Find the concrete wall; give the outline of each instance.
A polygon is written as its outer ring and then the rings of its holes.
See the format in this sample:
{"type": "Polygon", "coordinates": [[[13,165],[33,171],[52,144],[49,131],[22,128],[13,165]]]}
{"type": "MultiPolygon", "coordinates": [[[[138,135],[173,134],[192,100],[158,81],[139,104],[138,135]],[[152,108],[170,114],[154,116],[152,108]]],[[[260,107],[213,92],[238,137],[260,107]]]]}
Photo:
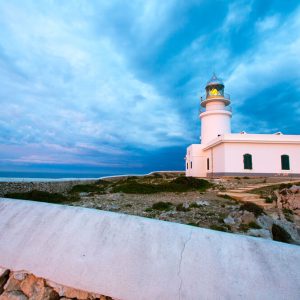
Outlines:
{"type": "Polygon", "coordinates": [[[0,199],[0,266],[15,270],[26,270],[40,277],[48,279],[64,285],[125,300],[162,299],[252,299],[300,299],[300,247],[256,238],[219,232],[172,223],[120,214],[75,207],[8,199],[0,199]]]}

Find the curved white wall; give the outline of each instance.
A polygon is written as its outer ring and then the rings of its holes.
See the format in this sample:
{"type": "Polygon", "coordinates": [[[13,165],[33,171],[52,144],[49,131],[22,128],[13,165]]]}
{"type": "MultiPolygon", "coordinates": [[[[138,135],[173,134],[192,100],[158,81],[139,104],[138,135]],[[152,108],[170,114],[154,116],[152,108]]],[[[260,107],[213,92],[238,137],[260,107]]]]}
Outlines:
{"type": "Polygon", "coordinates": [[[197,228],[190,226],[92,209],[0,198],[0,266],[14,270],[26,270],[40,277],[68,286],[125,300],[180,299],[194,300],[201,299],[300,299],[300,247],[261,239],[197,228]]]}
{"type": "Polygon", "coordinates": [[[224,104],[223,109],[216,106],[207,107],[206,111],[200,114],[201,124],[201,144],[206,144],[220,135],[228,133],[231,133],[231,116],[232,116],[231,112],[224,110],[224,104]]]}

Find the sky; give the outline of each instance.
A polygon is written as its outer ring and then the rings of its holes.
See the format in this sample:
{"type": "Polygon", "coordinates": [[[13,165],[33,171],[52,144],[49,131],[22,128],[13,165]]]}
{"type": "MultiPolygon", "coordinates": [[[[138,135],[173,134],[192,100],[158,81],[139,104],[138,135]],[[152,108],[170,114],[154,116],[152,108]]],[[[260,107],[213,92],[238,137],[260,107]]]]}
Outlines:
{"type": "Polygon", "coordinates": [[[225,92],[231,95],[233,113],[232,132],[269,133],[300,134],[300,0],[215,0],[163,1],[159,0],[59,1],[0,0],[0,171],[57,172],[69,172],[105,174],[143,173],[155,170],[183,170],[186,147],[192,143],[199,143],[200,125],[198,114],[200,96],[204,94],[205,85],[214,71],[225,83],[225,92]]]}

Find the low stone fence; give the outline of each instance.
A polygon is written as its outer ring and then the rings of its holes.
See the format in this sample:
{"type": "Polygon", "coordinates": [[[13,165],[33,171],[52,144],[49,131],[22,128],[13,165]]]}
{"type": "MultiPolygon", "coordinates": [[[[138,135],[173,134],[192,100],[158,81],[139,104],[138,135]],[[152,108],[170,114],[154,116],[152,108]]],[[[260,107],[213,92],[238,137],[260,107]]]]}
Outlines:
{"type": "MultiPolygon", "coordinates": [[[[125,300],[182,299],[300,299],[300,247],[262,239],[226,233],[184,225],[122,214],[69,206],[0,198],[0,267],[8,269],[13,272],[22,271],[26,273],[24,279],[33,274],[37,277],[46,279],[45,287],[52,286],[46,282],[55,282],[64,287],[71,287],[88,293],[87,298],[94,294],[125,300]]],[[[27,297],[26,290],[22,290],[21,282],[21,292],[27,297]]]]}
{"type": "Polygon", "coordinates": [[[71,180],[69,181],[58,181],[38,182],[40,181],[34,182],[0,182],[0,197],[6,195],[7,193],[28,192],[32,191],[33,190],[37,190],[52,193],[65,193],[72,189],[73,186],[80,184],[86,184],[95,182],[97,180],[71,180]]]}

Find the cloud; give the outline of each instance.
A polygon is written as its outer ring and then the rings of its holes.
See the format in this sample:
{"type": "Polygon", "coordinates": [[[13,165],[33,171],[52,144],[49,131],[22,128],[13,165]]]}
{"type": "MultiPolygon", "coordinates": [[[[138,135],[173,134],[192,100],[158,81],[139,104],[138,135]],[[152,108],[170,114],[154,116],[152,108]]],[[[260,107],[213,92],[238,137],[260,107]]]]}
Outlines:
{"type": "MultiPolygon", "coordinates": [[[[198,118],[199,97],[204,91],[205,84],[214,71],[225,80],[226,88],[232,95],[234,108],[233,127],[254,131],[258,129],[264,132],[275,129],[284,123],[273,124],[268,118],[264,119],[262,111],[269,102],[276,103],[277,108],[284,98],[290,99],[290,88],[297,97],[299,93],[300,14],[296,4],[283,5],[277,4],[270,8],[255,1],[219,1],[217,7],[214,2],[200,1],[179,2],[158,0],[142,2],[137,0],[128,2],[114,0],[97,2],[92,1],[60,2],[13,1],[0,3],[0,102],[1,108],[0,131],[0,158],[7,163],[28,165],[32,164],[69,165],[104,167],[111,165],[117,168],[126,167],[149,168],[154,166],[183,168],[182,151],[187,144],[198,142],[200,124],[198,118]],[[257,111],[248,107],[250,101],[256,105],[257,111]],[[289,89],[283,87],[285,83],[289,84],[289,89]],[[274,94],[277,87],[282,89],[274,94]]],[[[295,107],[289,131],[298,126],[296,115],[299,109],[295,107]]],[[[273,114],[277,113],[276,107],[272,109],[273,114]]]]}

